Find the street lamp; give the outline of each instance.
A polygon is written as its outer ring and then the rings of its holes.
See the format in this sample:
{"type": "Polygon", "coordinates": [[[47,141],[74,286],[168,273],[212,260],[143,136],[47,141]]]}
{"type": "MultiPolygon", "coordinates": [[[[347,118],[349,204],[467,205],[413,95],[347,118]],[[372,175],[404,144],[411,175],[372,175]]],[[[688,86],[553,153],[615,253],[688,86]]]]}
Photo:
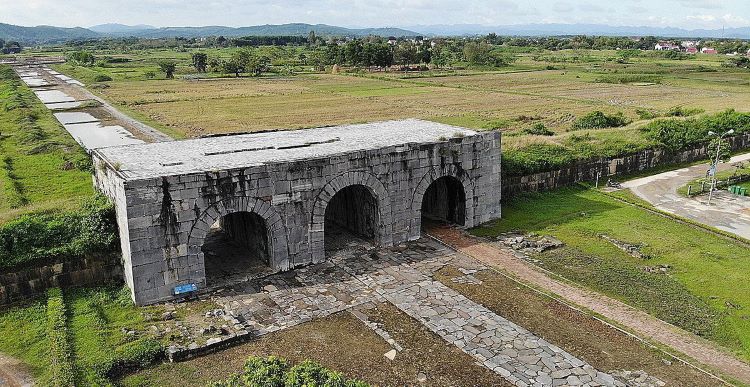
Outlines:
{"type": "Polygon", "coordinates": [[[709,193],[708,203],[709,207],[711,202],[713,192],[716,186],[717,181],[716,176],[720,155],[720,149],[723,138],[730,135],[734,134],[734,130],[732,129],[722,134],[719,134],[712,131],[708,132],[709,137],[717,137],[717,144],[716,157],[712,161],[710,172],[711,176],[711,183],[709,193]]]}

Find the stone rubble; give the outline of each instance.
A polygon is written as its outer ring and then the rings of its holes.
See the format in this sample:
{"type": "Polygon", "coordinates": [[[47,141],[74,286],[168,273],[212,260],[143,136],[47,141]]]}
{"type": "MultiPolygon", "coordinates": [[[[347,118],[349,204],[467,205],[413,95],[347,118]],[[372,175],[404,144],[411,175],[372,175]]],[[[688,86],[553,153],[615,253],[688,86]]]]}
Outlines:
{"type": "Polygon", "coordinates": [[[513,249],[527,253],[540,253],[552,249],[558,248],[564,246],[563,242],[551,236],[538,237],[534,234],[505,233],[497,237],[497,241],[502,245],[509,247],[513,249]]]}

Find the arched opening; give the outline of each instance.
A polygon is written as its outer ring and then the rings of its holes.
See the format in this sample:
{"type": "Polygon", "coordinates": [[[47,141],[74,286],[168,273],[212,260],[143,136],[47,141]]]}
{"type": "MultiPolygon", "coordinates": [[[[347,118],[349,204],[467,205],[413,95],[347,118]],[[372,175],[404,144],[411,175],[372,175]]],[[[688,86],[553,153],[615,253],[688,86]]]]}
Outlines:
{"type": "Polygon", "coordinates": [[[463,185],[457,178],[450,176],[445,176],[437,179],[430,184],[423,197],[421,207],[423,229],[430,224],[439,223],[448,223],[452,224],[465,225],[466,217],[466,196],[463,185]]]}
{"type": "Polygon", "coordinates": [[[377,235],[379,219],[378,214],[378,204],[377,199],[371,191],[363,185],[352,185],[339,190],[328,203],[325,211],[324,240],[326,251],[332,251],[339,250],[354,243],[365,241],[374,243],[377,235]]]}
{"type": "Polygon", "coordinates": [[[252,212],[235,212],[222,217],[213,224],[205,239],[203,247],[206,281],[207,286],[220,286],[257,277],[271,272],[271,250],[269,232],[265,220],[257,214],[252,212]]]}

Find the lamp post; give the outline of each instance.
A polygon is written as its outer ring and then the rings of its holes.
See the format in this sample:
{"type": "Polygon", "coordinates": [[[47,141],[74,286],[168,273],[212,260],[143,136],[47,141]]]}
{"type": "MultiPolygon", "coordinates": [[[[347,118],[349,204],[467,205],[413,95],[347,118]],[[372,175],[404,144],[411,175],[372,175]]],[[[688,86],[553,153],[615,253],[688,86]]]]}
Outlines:
{"type": "Polygon", "coordinates": [[[712,131],[708,132],[709,137],[717,137],[717,144],[716,157],[712,161],[710,172],[711,172],[711,183],[709,191],[708,205],[710,206],[711,201],[713,192],[716,186],[717,181],[716,176],[720,155],[720,150],[723,138],[726,136],[734,134],[734,130],[732,129],[722,134],[719,134],[712,131]]]}

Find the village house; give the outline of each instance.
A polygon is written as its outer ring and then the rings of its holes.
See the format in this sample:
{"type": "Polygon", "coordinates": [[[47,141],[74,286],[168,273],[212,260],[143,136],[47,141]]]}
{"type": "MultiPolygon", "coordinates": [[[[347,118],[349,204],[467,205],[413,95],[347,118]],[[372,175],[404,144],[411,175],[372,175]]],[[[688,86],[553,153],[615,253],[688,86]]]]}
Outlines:
{"type": "Polygon", "coordinates": [[[697,54],[698,52],[698,48],[696,47],[689,47],[685,49],[685,52],[689,54],[697,54]]]}
{"type": "Polygon", "coordinates": [[[660,42],[655,45],[655,50],[660,51],[679,51],[681,47],[677,45],[669,42],[660,42]]]}
{"type": "Polygon", "coordinates": [[[705,47],[701,48],[701,53],[706,54],[716,54],[718,53],[716,49],[709,47],[705,47]]]}

